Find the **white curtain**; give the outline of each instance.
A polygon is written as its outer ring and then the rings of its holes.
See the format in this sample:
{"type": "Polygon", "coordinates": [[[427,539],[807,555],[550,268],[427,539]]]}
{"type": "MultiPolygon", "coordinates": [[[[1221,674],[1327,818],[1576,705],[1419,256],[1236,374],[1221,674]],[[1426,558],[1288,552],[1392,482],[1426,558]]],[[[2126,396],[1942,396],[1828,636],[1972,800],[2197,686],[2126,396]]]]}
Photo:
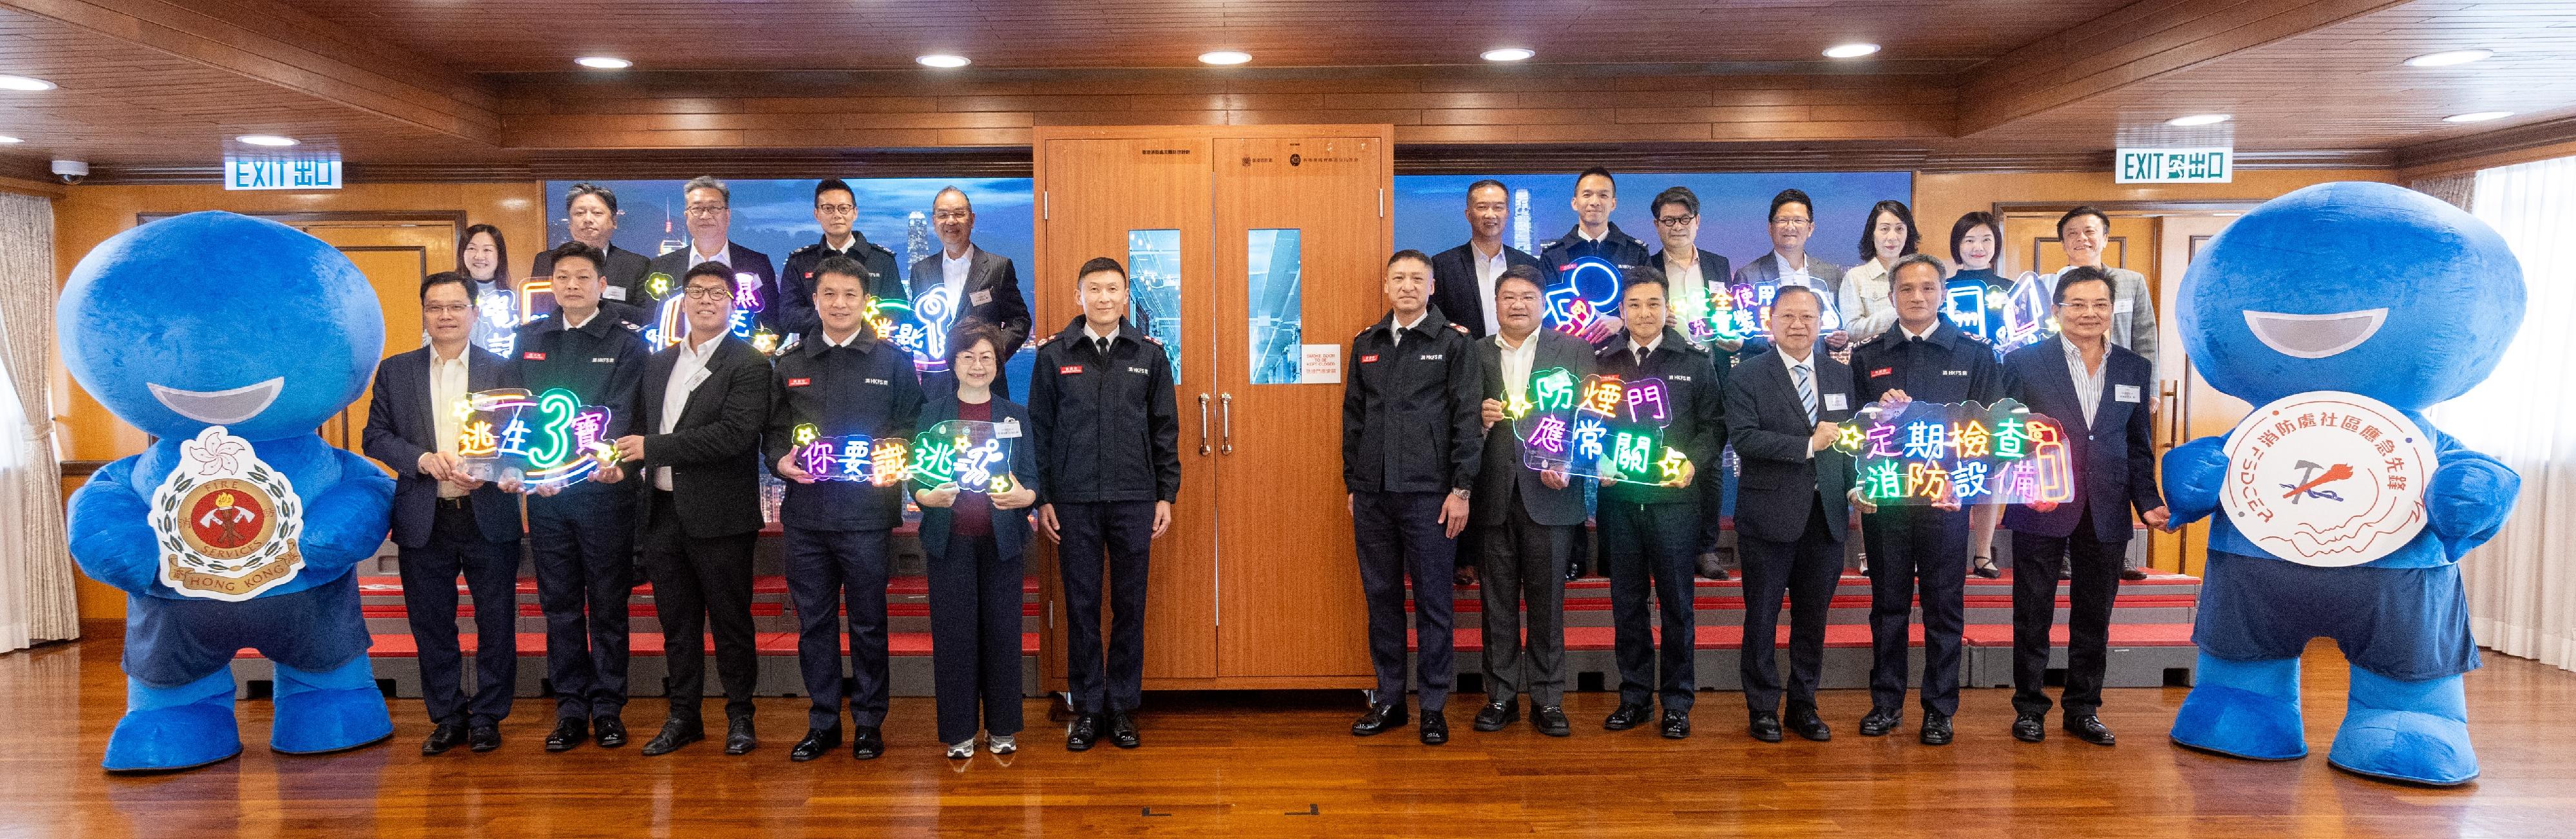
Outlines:
{"type": "Polygon", "coordinates": [[[47,377],[54,347],[53,304],[55,297],[52,202],[44,198],[0,193],[0,532],[7,535],[0,539],[0,653],[22,648],[34,642],[78,638],[78,619],[72,565],[67,550],[47,377]]]}
{"type": "Polygon", "coordinates": [[[2567,419],[2576,407],[2576,331],[2565,328],[2576,316],[2576,157],[2480,171],[2476,177],[2471,212],[2501,233],[2520,260],[2528,293],[2524,325],[2491,378],[2467,394],[2429,412],[2436,425],[2519,472],[2524,482],[2517,506],[2500,535],[2462,559],[2477,642],[2504,654],[2532,658],[2566,669],[2576,669],[2576,423],[2567,419]]]}

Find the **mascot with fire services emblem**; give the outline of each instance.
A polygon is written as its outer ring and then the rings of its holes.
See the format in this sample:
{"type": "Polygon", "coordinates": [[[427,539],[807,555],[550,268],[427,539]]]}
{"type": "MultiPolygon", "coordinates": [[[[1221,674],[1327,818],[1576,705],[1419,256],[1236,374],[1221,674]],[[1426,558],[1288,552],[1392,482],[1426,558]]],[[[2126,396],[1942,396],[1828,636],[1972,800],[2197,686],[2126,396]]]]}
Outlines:
{"type": "Polygon", "coordinates": [[[2181,283],[2179,328],[2195,369],[2218,389],[2259,406],[2227,437],[2197,439],[2166,454],[2163,482],[2175,526],[2216,513],[2194,639],[2201,649],[2197,680],[2173,723],[2171,738],[2183,746],[2237,757],[2282,761],[2306,756],[2298,691],[2300,656],[2311,638],[2332,638],[2351,665],[2348,707],[2332,744],[2330,764],[2356,774],[2435,786],[2467,782],[2479,772],[2468,732],[2462,676],[2479,665],[2457,560],[2500,530],[2517,497],[2520,477],[2494,458],[2468,449],[2430,425],[2421,413],[2486,379],[2522,324],[2525,292],[2518,262],[2498,233],[2461,210],[2414,191],[2375,182],[2311,186],[2273,200],[2240,218],[2202,251],[2181,283]]]}
{"type": "Polygon", "coordinates": [[[221,761],[241,752],[230,665],[238,650],[252,648],[275,664],[273,750],[302,754],[349,749],[382,740],[393,731],[387,707],[373,679],[353,567],[377,551],[387,533],[393,481],[368,460],[326,444],[314,430],[359,397],[384,346],[382,314],[369,281],[333,247],[285,225],[223,212],[200,212],[148,223],[108,239],[79,261],[62,291],[56,318],[66,367],[79,384],[120,418],[157,438],[147,451],[105,465],[68,502],[70,550],[87,576],[129,592],[124,669],[128,676],[128,708],[110,737],[103,764],[110,771],[173,770],[221,761]]]}

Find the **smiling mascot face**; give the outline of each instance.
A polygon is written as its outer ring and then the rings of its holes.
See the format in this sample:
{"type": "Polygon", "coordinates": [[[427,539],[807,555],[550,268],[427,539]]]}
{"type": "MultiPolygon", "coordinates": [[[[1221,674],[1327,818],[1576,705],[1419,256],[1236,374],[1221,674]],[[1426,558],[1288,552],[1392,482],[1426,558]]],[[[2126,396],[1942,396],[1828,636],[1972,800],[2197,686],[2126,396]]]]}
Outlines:
{"type": "Polygon", "coordinates": [[[165,440],[190,438],[209,425],[225,425],[234,436],[258,442],[309,433],[360,395],[383,348],[383,317],[368,279],[340,252],[310,235],[275,222],[224,212],[198,212],[138,226],[108,239],[80,261],[62,291],[56,319],[66,367],[76,381],[119,417],[165,440]]]}

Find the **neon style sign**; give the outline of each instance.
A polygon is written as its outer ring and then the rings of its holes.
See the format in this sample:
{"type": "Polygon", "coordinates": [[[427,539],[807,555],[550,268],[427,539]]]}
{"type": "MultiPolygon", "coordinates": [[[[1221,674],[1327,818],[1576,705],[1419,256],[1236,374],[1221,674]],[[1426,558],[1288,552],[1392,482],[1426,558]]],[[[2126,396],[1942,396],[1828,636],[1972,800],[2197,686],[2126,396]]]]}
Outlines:
{"type": "Polygon", "coordinates": [[[1524,448],[1523,464],[1528,468],[1593,476],[1605,482],[1641,483],[1676,487],[1689,485],[1690,462],[1686,454],[1663,444],[1663,430],[1673,411],[1667,386],[1659,377],[1626,382],[1616,375],[1588,375],[1579,382],[1563,367],[1533,373],[1526,394],[1514,394],[1504,410],[1524,448]]]}
{"type": "Polygon", "coordinates": [[[992,422],[967,420],[946,420],[914,436],[913,444],[912,477],[917,486],[933,489],[952,486],[963,492],[994,494],[1009,492],[1017,486],[1012,471],[1013,440],[1002,434],[1016,432],[1016,423],[1008,427],[992,422]]]}
{"type": "Polygon", "coordinates": [[[1561,284],[1544,291],[1543,323],[1559,331],[1580,335],[1602,318],[1615,315],[1624,282],[1615,265],[1598,257],[1584,257],[1560,268],[1561,284]]]}
{"type": "MultiPolygon", "coordinates": [[[[668,274],[656,272],[646,278],[645,291],[658,308],[652,325],[646,328],[643,335],[648,349],[656,350],[680,344],[690,331],[682,305],[686,295],[672,285],[672,279],[668,274]]],[[[785,348],[776,333],[758,324],[754,315],[765,310],[757,275],[747,272],[739,272],[734,275],[733,305],[728,330],[735,336],[753,344],[755,349],[765,354],[772,354],[785,348]]]]}
{"type": "Polygon", "coordinates": [[[954,299],[945,285],[934,287],[913,301],[890,298],[871,298],[869,302],[870,321],[877,335],[886,339],[912,356],[917,373],[945,372],[948,368],[947,356],[949,332],[958,314],[954,299]]]}
{"type": "Polygon", "coordinates": [[[1891,414],[1883,402],[1864,406],[1852,422],[1842,425],[1835,448],[1857,458],[1860,496],[1878,506],[1928,505],[1947,500],[1965,504],[2067,503],[2075,499],[2071,458],[2062,424],[2010,398],[1992,404],[1908,402],[1891,414]]]}
{"type": "MultiPolygon", "coordinates": [[[[1769,337],[1767,326],[1769,315],[1779,290],[1777,281],[1764,282],[1728,285],[1725,292],[1732,298],[1723,314],[1729,322],[1725,329],[1712,325],[1713,333],[1720,337],[1734,338],[1769,337]]],[[[1821,303],[1818,330],[1819,336],[1843,329],[1843,325],[1833,301],[1819,290],[1818,297],[1821,303]]],[[[1713,311],[1710,316],[1717,317],[1721,313],[1713,311]]]]}
{"type": "Polygon", "coordinates": [[[566,486],[588,478],[602,466],[616,464],[619,455],[605,437],[611,413],[607,407],[582,405],[573,391],[557,388],[532,397],[526,389],[503,389],[471,393],[453,405],[459,421],[457,452],[467,475],[482,480],[506,480],[514,477],[527,489],[566,486]]]}

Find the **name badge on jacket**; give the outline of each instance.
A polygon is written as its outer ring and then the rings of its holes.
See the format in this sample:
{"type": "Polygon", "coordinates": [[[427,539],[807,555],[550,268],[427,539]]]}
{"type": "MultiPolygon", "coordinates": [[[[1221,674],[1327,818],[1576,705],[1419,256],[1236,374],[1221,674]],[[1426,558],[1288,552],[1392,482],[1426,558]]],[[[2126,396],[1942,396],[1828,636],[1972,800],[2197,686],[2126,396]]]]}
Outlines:
{"type": "Polygon", "coordinates": [[[886,379],[872,378],[865,378],[865,383],[869,385],[880,386],[890,386],[890,381],[886,379]]]}
{"type": "Polygon", "coordinates": [[[2123,403],[2137,403],[2141,401],[2141,387],[2132,385],[2114,385],[2114,395],[2115,401],[2123,403]]]}
{"type": "Polygon", "coordinates": [[[627,300],[627,291],[623,286],[609,285],[602,290],[602,297],[610,300],[623,301],[627,300]]]}
{"type": "Polygon", "coordinates": [[[1848,410],[1848,400],[1846,394],[1838,393],[1828,393],[1823,396],[1825,411],[1841,411],[1848,410]]]}
{"type": "Polygon", "coordinates": [[[1021,425],[1017,419],[1006,419],[995,424],[995,438],[1000,439],[1012,439],[1022,437],[1021,425]]]}
{"type": "Polygon", "coordinates": [[[979,306],[989,304],[992,299],[992,292],[988,289],[974,292],[969,295],[970,305],[974,305],[979,306]]]}
{"type": "Polygon", "coordinates": [[[1065,365],[1059,367],[1059,375],[1075,375],[1083,373],[1083,366],[1079,364],[1065,365]]]}
{"type": "Polygon", "coordinates": [[[2113,309],[2113,314],[2125,314],[2133,312],[2135,304],[2133,299],[2124,297],[2114,302],[2113,309]]]}
{"type": "Polygon", "coordinates": [[[786,381],[786,387],[805,387],[809,386],[811,382],[810,378],[804,377],[788,378],[786,381]]]}

